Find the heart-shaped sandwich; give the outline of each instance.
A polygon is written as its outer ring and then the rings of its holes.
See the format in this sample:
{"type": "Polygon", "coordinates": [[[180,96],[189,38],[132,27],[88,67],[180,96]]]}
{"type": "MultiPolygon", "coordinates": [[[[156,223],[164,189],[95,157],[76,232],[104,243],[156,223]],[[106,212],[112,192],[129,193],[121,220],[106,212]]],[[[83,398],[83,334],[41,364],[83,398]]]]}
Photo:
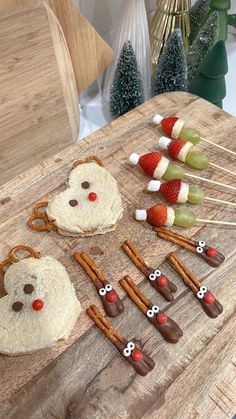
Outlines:
{"type": "Polygon", "coordinates": [[[18,355],[32,352],[53,346],[60,340],[66,339],[70,334],[74,327],[81,310],[81,306],[76,296],[75,291],[68,274],[63,266],[55,259],[51,257],[40,257],[40,254],[29,247],[25,246],[17,246],[10,251],[8,258],[0,264],[0,272],[4,277],[4,287],[7,294],[0,299],[0,353],[11,355],[18,355]],[[15,253],[19,250],[23,250],[29,252],[29,256],[24,259],[18,260],[15,253]],[[6,270],[4,265],[10,265],[6,270]]]}
{"type": "Polygon", "coordinates": [[[79,161],[74,164],[68,180],[66,190],[53,197],[49,202],[38,203],[34,209],[34,215],[30,219],[28,223],[30,227],[38,231],[47,231],[54,230],[63,235],[75,237],[91,236],[99,234],[104,234],[115,229],[118,220],[122,218],[123,212],[122,202],[118,187],[117,181],[112,176],[103,166],[102,162],[96,156],[92,156],[83,161],[79,161]],[[37,220],[43,221],[43,225],[36,224],[37,220]],[[41,212],[40,209],[45,206],[45,213],[41,212]]]}

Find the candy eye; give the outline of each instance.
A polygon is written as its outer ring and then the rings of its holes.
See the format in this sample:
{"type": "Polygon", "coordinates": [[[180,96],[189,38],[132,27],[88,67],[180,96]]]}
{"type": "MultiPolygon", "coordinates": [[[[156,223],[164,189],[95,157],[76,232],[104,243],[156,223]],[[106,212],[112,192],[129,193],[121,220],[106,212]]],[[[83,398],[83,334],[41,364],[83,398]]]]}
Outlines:
{"type": "Polygon", "coordinates": [[[132,341],[130,342],[128,342],[127,347],[128,349],[132,351],[133,349],[134,351],[135,345],[132,341]]]}
{"type": "Polygon", "coordinates": [[[203,247],[198,246],[196,249],[197,253],[201,254],[201,252],[202,254],[204,250],[203,247]]]}
{"type": "Polygon", "coordinates": [[[156,277],[156,278],[161,276],[161,271],[159,270],[155,270],[154,273],[156,277]]]}
{"type": "Polygon", "coordinates": [[[110,292],[112,290],[112,286],[109,284],[108,283],[105,287],[106,292],[110,292]]]}
{"type": "Polygon", "coordinates": [[[152,309],[149,309],[147,312],[147,317],[150,318],[154,317],[154,313],[152,309]]]}
{"type": "Polygon", "coordinates": [[[206,243],[203,241],[199,241],[198,244],[200,247],[205,247],[206,243]]]}
{"type": "Polygon", "coordinates": [[[199,299],[203,299],[205,294],[206,293],[201,292],[203,291],[198,291],[197,296],[199,299]]]}
{"type": "Polygon", "coordinates": [[[154,305],[152,308],[153,313],[156,313],[154,314],[158,313],[160,309],[159,308],[157,305],[154,305]]]}
{"type": "Polygon", "coordinates": [[[149,276],[149,280],[151,281],[155,281],[156,277],[155,273],[151,273],[149,276]]]}
{"type": "Polygon", "coordinates": [[[90,187],[90,183],[86,181],[85,180],[82,184],[81,182],[81,187],[84,189],[89,189],[90,187]]]}
{"type": "Polygon", "coordinates": [[[21,311],[23,307],[23,303],[19,302],[15,302],[14,304],[13,302],[12,309],[14,312],[19,312],[21,311]]]}
{"type": "Polygon", "coordinates": [[[201,286],[200,289],[201,292],[206,293],[207,291],[207,287],[205,286],[201,286]]]}
{"type": "Polygon", "coordinates": [[[105,288],[101,288],[100,290],[99,288],[99,295],[101,296],[105,296],[106,294],[106,289],[105,288]]]}
{"type": "Polygon", "coordinates": [[[26,284],[23,289],[25,294],[32,294],[34,291],[34,286],[31,284],[26,284]]]}
{"type": "Polygon", "coordinates": [[[129,357],[131,354],[131,350],[130,350],[127,348],[126,347],[123,351],[123,355],[126,357],[129,357]]]}

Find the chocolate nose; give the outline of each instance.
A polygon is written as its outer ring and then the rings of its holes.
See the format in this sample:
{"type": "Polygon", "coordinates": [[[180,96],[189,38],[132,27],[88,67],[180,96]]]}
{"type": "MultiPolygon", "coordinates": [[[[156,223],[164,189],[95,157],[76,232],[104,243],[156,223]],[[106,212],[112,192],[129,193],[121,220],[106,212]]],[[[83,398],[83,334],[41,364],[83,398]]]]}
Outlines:
{"type": "Polygon", "coordinates": [[[32,304],[32,308],[36,311],[39,311],[43,309],[44,303],[41,299],[37,299],[35,300],[34,300],[32,304]]]}

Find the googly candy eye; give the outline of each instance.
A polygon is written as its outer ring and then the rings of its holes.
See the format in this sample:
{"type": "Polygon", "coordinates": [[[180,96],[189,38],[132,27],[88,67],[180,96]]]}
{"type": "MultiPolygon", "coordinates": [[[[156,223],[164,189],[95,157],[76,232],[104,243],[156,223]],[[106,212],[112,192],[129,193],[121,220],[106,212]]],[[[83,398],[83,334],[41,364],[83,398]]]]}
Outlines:
{"type": "Polygon", "coordinates": [[[105,296],[106,294],[106,289],[105,288],[101,288],[100,290],[99,288],[99,295],[101,296],[105,296]]]}
{"type": "Polygon", "coordinates": [[[105,289],[108,293],[109,292],[112,290],[112,286],[109,284],[108,283],[105,287],[105,289]]]}
{"type": "Polygon", "coordinates": [[[201,247],[205,247],[206,244],[204,240],[203,242],[202,240],[198,242],[198,245],[201,247]]]}
{"type": "Polygon", "coordinates": [[[158,306],[156,305],[155,304],[152,308],[153,313],[157,314],[160,310],[158,306]]]}
{"type": "Polygon", "coordinates": [[[161,276],[161,271],[159,270],[155,270],[154,273],[156,277],[156,278],[161,276]]]}
{"type": "Polygon", "coordinates": [[[203,291],[198,291],[197,296],[199,299],[203,299],[205,294],[206,293],[201,292],[203,291]]]}
{"type": "Polygon", "coordinates": [[[131,341],[132,342],[128,342],[127,347],[128,349],[132,351],[133,350],[135,349],[135,344],[131,341]]]}
{"type": "Polygon", "coordinates": [[[154,311],[151,309],[150,308],[147,312],[147,317],[150,318],[154,317],[154,311]]]}
{"type": "Polygon", "coordinates": [[[131,354],[131,350],[127,348],[126,347],[123,351],[123,355],[126,357],[129,357],[131,354]]]}
{"type": "Polygon", "coordinates": [[[204,250],[203,247],[199,246],[196,248],[197,253],[201,254],[201,252],[202,254],[204,250]]]}
{"type": "Polygon", "coordinates": [[[204,295],[207,291],[207,287],[205,286],[201,286],[200,289],[200,291],[204,293],[204,295]]]}
{"type": "Polygon", "coordinates": [[[149,276],[149,280],[151,281],[155,281],[156,277],[155,273],[151,273],[149,276]]]}

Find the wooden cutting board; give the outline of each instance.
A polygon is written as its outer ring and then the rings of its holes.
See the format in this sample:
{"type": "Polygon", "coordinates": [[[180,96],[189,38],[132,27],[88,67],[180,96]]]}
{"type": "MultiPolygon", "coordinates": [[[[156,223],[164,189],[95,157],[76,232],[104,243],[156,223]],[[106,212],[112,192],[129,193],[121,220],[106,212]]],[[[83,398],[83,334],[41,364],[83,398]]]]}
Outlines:
{"type": "MultiPolygon", "coordinates": [[[[150,122],[157,111],[164,115],[176,114],[187,120],[190,126],[199,128],[203,135],[233,149],[236,130],[236,119],[210,104],[187,93],[172,93],[158,96],[93,134],[78,145],[72,145],[56,155],[15,178],[0,189],[0,256],[2,260],[13,244],[28,244],[42,253],[56,257],[62,262],[68,271],[84,310],[92,303],[99,304],[94,288],[84,273],[71,257],[74,251],[84,250],[92,256],[124,299],[125,312],[112,322],[130,339],[135,339],[155,359],[156,367],[146,378],[139,377],[93,325],[85,313],[81,315],[69,340],[53,348],[30,355],[15,357],[0,356],[0,417],[5,419],[40,418],[102,418],[206,418],[222,419],[232,417],[236,410],[236,298],[235,275],[236,231],[231,228],[204,226],[199,225],[184,232],[188,236],[203,240],[218,248],[226,257],[225,263],[217,270],[211,268],[194,255],[178,250],[189,267],[212,290],[224,307],[224,313],[214,320],[208,318],[191,294],[164,260],[166,255],[176,247],[160,240],[148,225],[136,222],[133,218],[134,208],[147,208],[161,199],[144,191],[149,179],[136,167],[130,167],[128,157],[131,152],[143,153],[155,150],[161,131],[150,122]],[[62,237],[54,233],[35,233],[25,225],[33,204],[39,200],[50,197],[63,189],[63,184],[74,160],[84,158],[91,154],[96,154],[103,159],[105,166],[118,181],[125,209],[124,217],[115,232],[102,236],[80,239],[62,237]],[[168,344],[127,298],[117,283],[125,274],[130,274],[155,304],[159,305],[182,326],[184,336],[177,345],[168,344]],[[173,304],[166,303],[151,287],[123,253],[120,248],[125,239],[130,239],[134,242],[151,265],[160,267],[179,287],[173,304]]],[[[235,221],[235,210],[207,203],[195,208],[199,217],[235,221]]],[[[235,172],[235,160],[209,147],[212,160],[235,172]]],[[[207,194],[218,198],[234,200],[234,195],[217,188],[205,188],[207,194]]],[[[204,172],[204,176],[230,183],[234,178],[209,169],[204,172]]]]}

